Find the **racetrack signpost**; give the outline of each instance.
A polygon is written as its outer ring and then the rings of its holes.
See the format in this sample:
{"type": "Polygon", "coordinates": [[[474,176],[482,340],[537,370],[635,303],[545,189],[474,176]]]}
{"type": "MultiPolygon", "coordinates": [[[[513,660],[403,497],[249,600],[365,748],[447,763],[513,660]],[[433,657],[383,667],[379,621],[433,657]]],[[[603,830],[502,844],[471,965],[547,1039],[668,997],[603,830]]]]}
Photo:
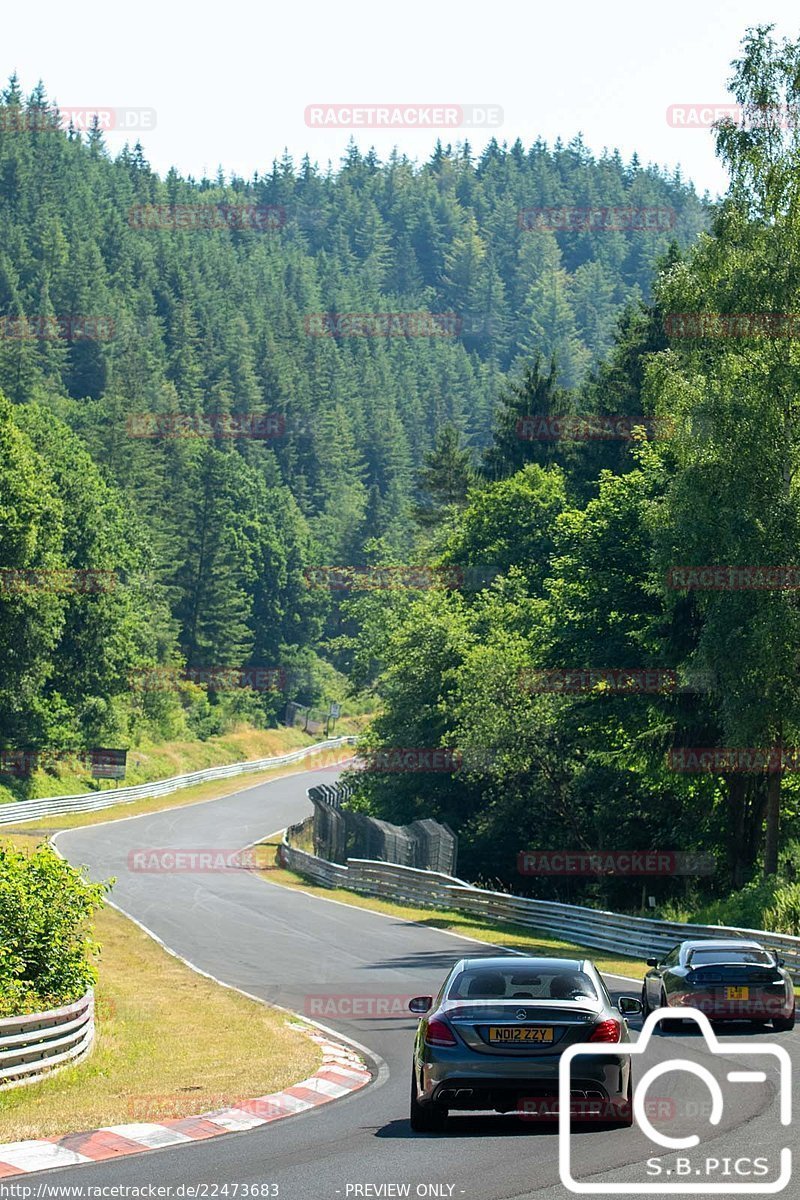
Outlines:
{"type": "Polygon", "coordinates": [[[98,779],[113,779],[117,781],[126,777],[126,768],[127,750],[121,749],[106,749],[96,748],[89,751],[89,756],[92,777],[98,779]]]}

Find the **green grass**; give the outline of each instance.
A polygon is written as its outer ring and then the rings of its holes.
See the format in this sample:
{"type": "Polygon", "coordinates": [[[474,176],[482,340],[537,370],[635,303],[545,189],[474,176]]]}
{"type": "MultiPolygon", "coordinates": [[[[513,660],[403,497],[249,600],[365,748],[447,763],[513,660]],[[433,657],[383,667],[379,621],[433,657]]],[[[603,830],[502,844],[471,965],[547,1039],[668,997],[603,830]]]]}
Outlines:
{"type": "MultiPolygon", "coordinates": [[[[200,784],[162,796],[122,803],[98,812],[63,814],[37,818],[29,822],[7,827],[0,826],[0,840],[12,834],[43,840],[59,830],[103,823],[125,817],[168,810],[208,799],[216,799],[248,788],[273,778],[283,777],[336,764],[335,756],[347,753],[347,746],[338,751],[323,751],[298,762],[248,774],[200,784]]],[[[304,734],[305,740],[301,745],[311,745],[315,739],[304,734]]],[[[278,754],[286,751],[277,749],[272,752],[278,754]]]]}
{"type": "Polygon", "coordinates": [[[87,1060],[36,1084],[0,1092],[0,1127],[3,1142],[56,1136],[116,1124],[159,1121],[198,1114],[283,1089],[313,1074],[322,1061],[319,1046],[288,1023],[287,1014],[255,1002],[196,973],[162,948],[125,916],[107,907],[95,919],[95,930],[102,947],[100,982],[96,995],[98,1033],[95,1046],[87,1060]]]}
{"type": "MultiPolygon", "coordinates": [[[[244,724],[226,733],[203,740],[191,740],[157,743],[146,741],[128,751],[126,779],[120,783],[121,787],[150,782],[214,766],[262,758],[283,753],[323,740],[323,735],[308,734],[299,729],[282,726],[270,729],[257,729],[244,724]]],[[[7,775],[0,775],[0,804],[27,799],[115,790],[113,782],[93,780],[77,761],[67,759],[49,764],[50,770],[36,770],[28,780],[16,780],[7,775]]],[[[358,733],[367,718],[354,717],[337,720],[335,737],[358,733]]]]}

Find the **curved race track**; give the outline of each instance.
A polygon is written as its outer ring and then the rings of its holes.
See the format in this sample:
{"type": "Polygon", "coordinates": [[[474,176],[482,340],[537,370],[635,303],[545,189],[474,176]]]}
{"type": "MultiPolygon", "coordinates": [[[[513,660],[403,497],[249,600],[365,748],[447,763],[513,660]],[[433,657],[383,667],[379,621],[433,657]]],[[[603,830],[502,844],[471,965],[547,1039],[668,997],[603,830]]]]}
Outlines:
{"type": "MultiPolygon", "coordinates": [[[[336,778],[335,771],[307,773],[259,784],[218,800],[61,833],[57,846],[75,864],[87,864],[94,879],[117,876],[114,902],[196,967],[247,992],[303,1013],[307,996],[435,993],[449,965],[460,955],[485,952],[481,945],[428,928],[285,889],[243,870],[201,874],[143,874],[128,870],[128,851],[142,847],[240,848],[301,818],[309,809],[305,787],[336,778]]],[[[353,1096],[255,1130],[105,1163],[46,1172],[34,1178],[48,1184],[278,1184],[281,1200],[332,1200],[370,1196],[429,1195],[480,1200],[534,1195],[546,1199],[571,1195],[559,1181],[557,1134],[553,1129],[509,1118],[463,1117],[452,1119],[447,1134],[413,1135],[407,1121],[413,1019],[328,1019],[324,1023],[372,1051],[378,1080],[353,1096]]],[[[677,1055],[710,1065],[718,1079],[735,1066],[759,1067],[767,1073],[765,1082],[727,1084],[723,1121],[703,1143],[698,1161],[761,1155],[770,1158],[769,1179],[776,1175],[778,1149],[797,1140],[793,1129],[781,1129],[778,1117],[776,1070],[763,1055],[746,1064],[739,1059],[711,1056],[701,1038],[691,1033],[652,1038],[647,1065],[677,1055]]],[[[665,1166],[675,1160],[672,1151],[661,1151],[638,1130],[589,1130],[572,1136],[575,1175],[599,1183],[611,1182],[647,1180],[646,1160],[663,1153],[665,1166]]],[[[673,1087],[668,1076],[656,1084],[664,1132],[683,1133],[701,1127],[697,1115],[708,1094],[698,1080],[684,1073],[673,1087]]],[[[722,1042],[745,1040],[752,1048],[773,1041],[788,1048],[796,1064],[798,1034],[755,1033],[743,1026],[722,1042]]],[[[611,991],[638,994],[639,985],[610,978],[611,991]]],[[[710,1175],[728,1191],[724,1164],[710,1175]]]]}

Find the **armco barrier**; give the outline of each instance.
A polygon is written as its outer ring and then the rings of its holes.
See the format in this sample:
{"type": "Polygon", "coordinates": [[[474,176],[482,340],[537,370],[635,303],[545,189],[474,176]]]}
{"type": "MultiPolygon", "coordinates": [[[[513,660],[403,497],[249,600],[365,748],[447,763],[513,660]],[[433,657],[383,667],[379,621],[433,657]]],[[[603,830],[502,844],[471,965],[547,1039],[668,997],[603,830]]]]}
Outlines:
{"type": "Polygon", "coordinates": [[[174,791],[205,782],[265,770],[299,761],[326,750],[355,744],[355,737],[345,736],[313,744],[283,755],[209,768],[191,773],[140,785],[69,796],[51,797],[0,805],[0,826],[18,824],[42,817],[61,814],[100,811],[107,808],[145,798],[166,795],[174,791]]]}
{"type": "Polygon", "coordinates": [[[782,958],[795,983],[800,983],[800,938],[781,934],[733,927],[713,926],[664,921],[515,896],[474,887],[462,881],[443,874],[376,861],[348,859],[346,865],[333,864],[291,847],[286,836],[281,850],[284,864],[327,886],[343,887],[366,894],[418,905],[440,907],[472,915],[485,921],[494,921],[552,933],[565,940],[589,947],[641,958],[665,954],[680,941],[693,937],[738,937],[756,940],[782,958]]]}
{"type": "Polygon", "coordinates": [[[90,988],[78,1002],[53,1010],[0,1020],[0,1090],[35,1082],[53,1071],[77,1063],[90,1052],[94,1038],[94,993],[90,988]]]}

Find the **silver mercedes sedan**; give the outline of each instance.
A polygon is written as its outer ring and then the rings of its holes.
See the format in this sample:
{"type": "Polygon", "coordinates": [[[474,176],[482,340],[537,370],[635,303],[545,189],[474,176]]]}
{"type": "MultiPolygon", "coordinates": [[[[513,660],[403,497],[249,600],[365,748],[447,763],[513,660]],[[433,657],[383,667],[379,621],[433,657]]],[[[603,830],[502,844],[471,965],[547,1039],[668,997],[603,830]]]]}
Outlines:
{"type": "MultiPolygon", "coordinates": [[[[573,1043],[628,1043],[630,1038],[625,1015],[643,1011],[639,998],[623,996],[615,1007],[593,962],[583,959],[498,956],[462,959],[452,968],[437,997],[421,996],[409,1001],[409,1010],[422,1015],[416,1036],[413,1059],[410,1118],[412,1129],[419,1132],[442,1129],[451,1110],[492,1111],[552,1120],[558,1116],[559,1062],[562,1052],[573,1043]]],[[[612,1055],[580,1056],[571,1084],[570,1117],[628,1127],[632,1124],[630,1054],[612,1055]]]]}

